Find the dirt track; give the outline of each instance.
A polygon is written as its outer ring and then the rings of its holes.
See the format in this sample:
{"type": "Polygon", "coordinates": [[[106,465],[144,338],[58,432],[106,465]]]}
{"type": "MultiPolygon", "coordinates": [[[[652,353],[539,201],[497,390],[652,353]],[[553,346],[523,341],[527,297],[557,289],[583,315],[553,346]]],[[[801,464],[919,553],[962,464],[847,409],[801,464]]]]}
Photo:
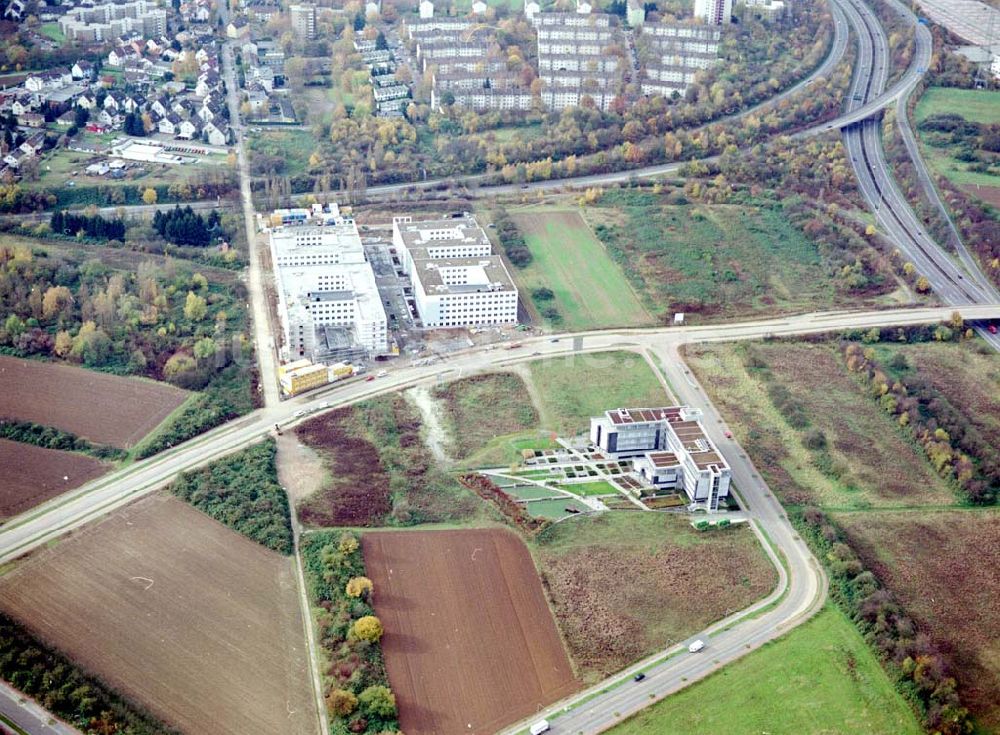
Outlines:
{"type": "Polygon", "coordinates": [[[578,689],[528,551],[513,533],[498,529],[412,532],[373,532],[362,535],[366,568],[375,585],[375,607],[387,630],[383,643],[389,677],[399,705],[401,729],[408,735],[481,735],[495,731],[578,689]]]}
{"type": "Polygon", "coordinates": [[[175,498],[154,496],[136,503],[33,557],[0,580],[0,608],[25,624],[30,630],[167,723],[191,735],[315,735],[317,720],[308,679],[304,632],[297,602],[292,562],[230,530],[175,498]]]}
{"type": "Polygon", "coordinates": [[[55,427],[75,434],[92,442],[126,448],[133,446],[169,415],[189,394],[185,391],[166,384],[117,376],[64,365],[0,356],[0,395],[4,396],[0,409],[0,416],[55,427]]]}
{"type": "Polygon", "coordinates": [[[23,512],[53,497],[79,486],[109,470],[110,466],[98,460],[81,454],[56,450],[0,439],[0,507],[0,518],[7,518],[23,512]]]}

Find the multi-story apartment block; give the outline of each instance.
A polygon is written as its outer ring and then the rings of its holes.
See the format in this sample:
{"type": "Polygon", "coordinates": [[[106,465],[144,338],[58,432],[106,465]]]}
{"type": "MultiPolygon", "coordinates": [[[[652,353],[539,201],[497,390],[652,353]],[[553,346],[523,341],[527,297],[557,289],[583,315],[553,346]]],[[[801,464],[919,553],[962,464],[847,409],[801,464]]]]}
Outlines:
{"type": "Polygon", "coordinates": [[[291,19],[291,26],[293,34],[297,37],[306,40],[311,40],[315,38],[316,32],[316,6],[312,4],[304,3],[290,5],[289,8],[291,19]]]}
{"type": "Polygon", "coordinates": [[[542,83],[541,102],[545,107],[557,110],[580,105],[588,98],[600,109],[607,111],[622,91],[623,56],[627,45],[623,32],[610,15],[602,14],[540,13],[536,18],[539,76],[542,83]],[[614,53],[615,48],[620,49],[620,53],[614,53]]]}
{"type": "Polygon", "coordinates": [[[523,87],[518,76],[505,71],[490,74],[477,71],[465,72],[460,71],[448,73],[435,72],[432,78],[431,109],[439,109],[441,105],[448,102],[441,97],[450,97],[451,104],[474,110],[530,110],[534,100],[529,89],[523,87]]]}
{"type": "Polygon", "coordinates": [[[539,28],[547,26],[566,27],[611,27],[611,16],[607,14],[597,14],[583,15],[575,13],[561,12],[541,12],[534,15],[533,24],[539,28]]]}
{"type": "Polygon", "coordinates": [[[641,87],[643,94],[669,96],[675,93],[682,94],[694,83],[698,71],[710,68],[719,62],[718,52],[722,33],[717,27],[681,25],[648,24],[643,26],[638,42],[643,63],[641,87]]]}
{"type": "Polygon", "coordinates": [[[417,311],[425,328],[479,326],[513,324],[517,321],[518,291],[501,258],[493,254],[490,240],[472,216],[434,221],[413,222],[411,217],[396,217],[393,222],[393,243],[401,257],[404,272],[411,277],[417,311]]]}
{"type": "Polygon", "coordinates": [[[733,0],[695,0],[695,4],[694,13],[697,18],[701,19],[710,25],[722,25],[730,23],[733,10],[733,0]]]}
{"type": "Polygon", "coordinates": [[[165,35],[167,28],[167,17],[166,10],[147,0],[132,0],[124,3],[109,3],[91,6],[82,5],[71,9],[58,20],[60,28],[67,38],[83,42],[100,42],[134,33],[138,33],[148,38],[158,38],[165,35]]]}
{"type": "Polygon", "coordinates": [[[717,510],[721,501],[730,494],[731,470],[726,460],[708,438],[700,422],[701,411],[685,406],[655,408],[621,408],[608,411],[602,416],[591,418],[590,442],[613,459],[633,459],[633,471],[649,484],[659,488],[683,488],[689,499],[709,510],[717,510]]]}
{"type": "Polygon", "coordinates": [[[355,221],[341,216],[335,204],[325,210],[319,204],[311,210],[295,209],[275,211],[270,218],[270,246],[278,288],[278,311],[284,339],[282,350],[286,359],[296,360],[305,357],[317,361],[353,356],[362,351],[372,354],[384,353],[388,346],[388,324],[371,265],[366,259],[355,221]]]}

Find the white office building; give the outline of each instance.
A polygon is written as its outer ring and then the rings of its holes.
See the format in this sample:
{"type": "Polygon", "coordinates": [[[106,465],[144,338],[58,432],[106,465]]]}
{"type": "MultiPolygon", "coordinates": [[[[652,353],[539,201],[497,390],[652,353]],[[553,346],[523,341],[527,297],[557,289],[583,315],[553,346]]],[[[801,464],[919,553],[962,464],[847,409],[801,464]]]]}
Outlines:
{"type": "Polygon", "coordinates": [[[700,421],[701,411],[685,406],[656,408],[621,408],[608,411],[602,416],[591,418],[590,441],[612,459],[632,459],[634,473],[653,487],[683,489],[691,501],[713,511],[719,508],[720,501],[730,494],[731,470],[727,462],[705,433],[700,421]]]}
{"type": "Polygon", "coordinates": [[[400,256],[404,272],[411,277],[417,311],[424,328],[482,326],[512,324],[517,322],[518,291],[500,256],[493,254],[489,238],[471,215],[459,218],[431,221],[413,222],[411,217],[396,217],[393,222],[393,243],[400,256]]]}
{"type": "Polygon", "coordinates": [[[315,205],[312,210],[298,209],[276,210],[270,217],[270,248],[277,283],[278,309],[284,341],[282,349],[284,359],[308,358],[317,362],[356,354],[362,350],[370,354],[381,354],[388,350],[388,324],[371,265],[367,260],[356,225],[352,219],[340,215],[335,204],[324,210],[321,205],[315,205]]]}

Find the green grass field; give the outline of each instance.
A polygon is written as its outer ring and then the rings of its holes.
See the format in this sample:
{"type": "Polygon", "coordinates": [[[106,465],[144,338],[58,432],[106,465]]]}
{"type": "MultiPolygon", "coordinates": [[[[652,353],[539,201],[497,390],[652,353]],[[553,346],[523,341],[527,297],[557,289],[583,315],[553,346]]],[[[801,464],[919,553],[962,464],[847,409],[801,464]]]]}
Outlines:
{"type": "Polygon", "coordinates": [[[589,428],[589,418],[610,409],[621,407],[653,407],[666,404],[669,399],[661,383],[648,364],[641,356],[628,352],[605,352],[590,354],[581,354],[535,361],[529,364],[531,378],[540,403],[538,407],[543,427],[568,435],[579,433],[589,428]]]}
{"type": "Polygon", "coordinates": [[[995,92],[984,90],[930,87],[921,96],[915,109],[915,118],[918,123],[935,114],[958,114],[967,120],[980,123],[1000,123],[1000,99],[995,92]]]}
{"type": "Polygon", "coordinates": [[[624,275],[576,209],[523,209],[511,211],[513,218],[522,232],[534,261],[525,269],[515,269],[515,276],[527,297],[536,289],[544,287],[551,289],[556,297],[549,302],[538,302],[540,308],[551,306],[558,310],[560,320],[546,319],[549,326],[571,331],[616,326],[641,326],[653,323],[653,319],[641,303],[624,275]]]}
{"type": "Polygon", "coordinates": [[[38,30],[40,34],[50,39],[55,42],[60,44],[64,43],[66,39],[65,35],[60,28],[58,23],[46,23],[41,25],[38,30]]]}
{"type": "Polygon", "coordinates": [[[743,317],[759,313],[798,312],[830,307],[839,300],[828,270],[813,241],[788,221],[779,207],[770,206],[704,205],[671,205],[652,192],[626,191],[606,192],[597,205],[585,209],[586,217],[649,311],[663,318],[678,310],[696,318],[743,317]]]}
{"type": "MultiPolygon", "coordinates": [[[[709,678],[671,696],[610,731],[613,735],[831,735],[919,735],[922,731],[906,703],[897,692],[852,624],[837,610],[829,606],[812,619],[779,640],[727,666],[709,678]]],[[[711,645],[703,654],[711,656],[711,645]]]]}
{"type": "Polygon", "coordinates": [[[581,502],[570,498],[562,498],[564,499],[531,501],[526,504],[527,512],[535,517],[545,518],[556,520],[566,517],[573,514],[565,510],[572,507],[582,513],[590,509],[581,502]]]}
{"type": "Polygon", "coordinates": [[[568,483],[559,485],[558,487],[573,493],[584,496],[597,496],[618,494],[617,489],[606,481],[602,480],[597,481],[581,483],[568,483]]]}
{"type": "MultiPolygon", "coordinates": [[[[956,114],[971,122],[986,124],[1000,123],[1000,97],[993,91],[932,87],[927,89],[919,99],[914,112],[915,119],[918,125],[932,115],[956,114]]],[[[918,128],[917,133],[922,143],[922,153],[933,170],[958,185],[1000,186],[1000,177],[989,173],[970,170],[970,164],[956,157],[963,151],[959,146],[937,147],[928,143],[933,136],[918,128]]]]}
{"type": "Polygon", "coordinates": [[[279,157],[285,161],[283,174],[292,176],[304,173],[308,167],[309,158],[318,145],[317,141],[309,131],[299,129],[285,130],[264,128],[262,132],[256,133],[248,138],[249,147],[252,153],[256,153],[279,157]]]}

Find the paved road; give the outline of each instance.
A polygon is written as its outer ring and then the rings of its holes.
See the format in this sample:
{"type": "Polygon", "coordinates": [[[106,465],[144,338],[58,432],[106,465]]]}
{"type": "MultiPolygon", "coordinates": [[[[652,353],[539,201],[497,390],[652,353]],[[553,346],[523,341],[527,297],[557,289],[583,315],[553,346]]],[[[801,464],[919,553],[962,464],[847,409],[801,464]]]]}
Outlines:
{"type": "Polygon", "coordinates": [[[20,692],[4,682],[0,682],[0,713],[16,726],[31,735],[81,735],[80,731],[52,715],[32,699],[27,697],[20,692]]]}
{"type": "MultiPolygon", "coordinates": [[[[574,337],[580,337],[587,349],[619,347],[656,348],[662,344],[749,339],[882,326],[935,323],[951,316],[950,306],[864,312],[824,312],[734,324],[643,330],[618,330],[561,336],[557,343],[542,337],[524,340],[525,348],[513,351],[480,347],[457,353],[446,361],[420,367],[403,367],[376,381],[351,380],[322,391],[263,408],[145,461],[133,463],[14,518],[0,526],[0,564],[9,561],[59,536],[168,483],[177,473],[200,466],[267,434],[276,424],[289,425],[298,422],[295,412],[319,409],[324,402],[333,407],[429,381],[454,378],[458,375],[499,366],[525,357],[530,350],[546,355],[570,354],[574,337]]],[[[1000,319],[1000,305],[962,307],[963,316],[969,319],[1000,319]]]]}
{"type": "Polygon", "coordinates": [[[259,383],[262,389],[265,407],[275,405],[280,401],[277,373],[277,364],[273,338],[270,333],[270,309],[264,290],[264,274],[257,245],[257,231],[250,185],[251,178],[244,143],[245,127],[239,116],[240,90],[235,71],[233,45],[231,41],[222,46],[223,75],[227,91],[227,99],[230,115],[230,123],[236,138],[235,144],[240,174],[240,198],[243,211],[246,240],[249,259],[248,288],[253,315],[254,339],[260,375],[259,383]]]}
{"type": "MultiPolygon", "coordinates": [[[[951,304],[993,303],[997,293],[971,257],[963,258],[966,271],[947,254],[926,230],[902,193],[884,156],[881,140],[881,126],[877,120],[867,119],[843,130],[844,141],[863,196],[875,214],[877,223],[921,274],[926,276],[935,293],[944,301],[951,304]]],[[[845,13],[858,38],[859,53],[848,101],[848,110],[864,107],[866,100],[878,95],[886,82],[889,64],[888,43],[883,29],[872,9],[860,0],[835,0],[845,13]]],[[[930,34],[918,31],[915,35],[915,49],[910,69],[926,68],[932,52],[930,34]]],[[[978,333],[996,349],[1000,350],[1000,335],[992,335],[979,325],[978,333]]],[[[913,25],[917,25],[916,17],[898,2],[892,5],[913,25]]]]}

